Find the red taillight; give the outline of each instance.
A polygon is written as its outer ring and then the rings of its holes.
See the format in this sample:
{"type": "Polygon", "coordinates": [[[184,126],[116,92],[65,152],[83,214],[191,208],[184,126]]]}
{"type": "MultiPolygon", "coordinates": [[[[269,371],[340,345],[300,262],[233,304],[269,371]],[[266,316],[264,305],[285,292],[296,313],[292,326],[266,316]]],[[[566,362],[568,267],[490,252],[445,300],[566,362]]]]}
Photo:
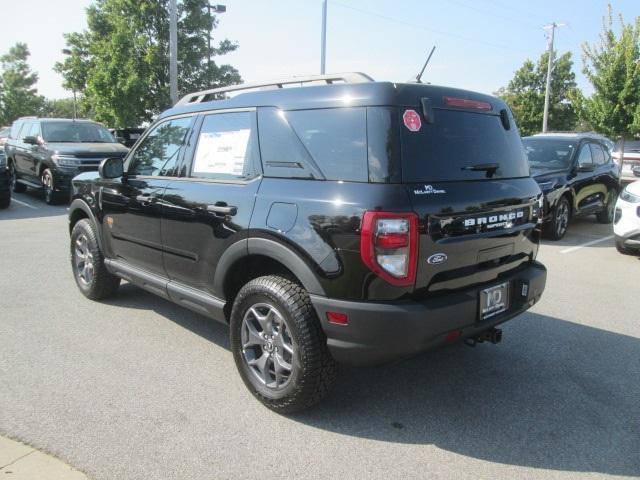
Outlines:
{"type": "Polygon", "coordinates": [[[409,286],[414,284],[416,275],[418,250],[418,219],[415,213],[400,213],[373,211],[366,211],[363,216],[361,232],[361,257],[366,266],[382,278],[393,285],[402,286],[409,286]]]}
{"type": "Polygon", "coordinates": [[[348,324],[348,318],[347,314],[342,313],[338,312],[328,312],[326,313],[327,319],[331,324],[346,325],[348,324]]]}
{"type": "Polygon", "coordinates": [[[445,105],[460,108],[476,110],[488,111],[492,111],[492,105],[488,102],[467,99],[455,97],[444,96],[443,99],[445,105]]]}

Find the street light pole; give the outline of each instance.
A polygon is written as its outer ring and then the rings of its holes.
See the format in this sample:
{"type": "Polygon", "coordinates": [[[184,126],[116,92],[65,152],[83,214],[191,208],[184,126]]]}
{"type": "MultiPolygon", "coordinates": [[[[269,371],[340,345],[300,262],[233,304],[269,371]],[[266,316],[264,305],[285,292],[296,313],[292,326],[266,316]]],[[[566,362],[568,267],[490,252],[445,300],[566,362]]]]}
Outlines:
{"type": "Polygon", "coordinates": [[[170,87],[170,97],[173,106],[178,100],[177,75],[177,7],[176,0],[170,0],[169,50],[170,58],[169,64],[170,87]]]}
{"type": "Polygon", "coordinates": [[[326,33],[327,11],[327,0],[323,0],[322,17],[321,42],[321,64],[320,73],[325,75],[326,59],[326,33]]]}
{"type": "Polygon", "coordinates": [[[211,13],[212,9],[215,13],[222,13],[226,12],[226,5],[212,5],[207,2],[207,8],[209,19],[209,25],[207,43],[207,47],[208,59],[207,66],[208,74],[210,73],[211,57],[211,40],[212,24],[211,13]]]}
{"type": "Polygon", "coordinates": [[[548,129],[548,124],[549,106],[551,90],[551,79],[554,56],[554,43],[555,29],[565,25],[554,22],[546,26],[543,28],[551,30],[550,39],[548,49],[548,64],[546,80],[545,97],[543,117],[542,133],[546,133],[548,129]]]}

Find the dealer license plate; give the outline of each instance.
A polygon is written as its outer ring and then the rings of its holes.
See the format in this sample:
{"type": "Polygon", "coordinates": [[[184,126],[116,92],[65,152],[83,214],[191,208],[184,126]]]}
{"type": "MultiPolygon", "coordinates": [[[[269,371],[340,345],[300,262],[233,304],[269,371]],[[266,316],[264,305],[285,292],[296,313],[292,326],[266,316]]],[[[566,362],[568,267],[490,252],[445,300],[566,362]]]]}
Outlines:
{"type": "Polygon", "coordinates": [[[480,295],[480,320],[485,320],[507,310],[509,306],[509,283],[507,282],[481,290],[480,295]]]}

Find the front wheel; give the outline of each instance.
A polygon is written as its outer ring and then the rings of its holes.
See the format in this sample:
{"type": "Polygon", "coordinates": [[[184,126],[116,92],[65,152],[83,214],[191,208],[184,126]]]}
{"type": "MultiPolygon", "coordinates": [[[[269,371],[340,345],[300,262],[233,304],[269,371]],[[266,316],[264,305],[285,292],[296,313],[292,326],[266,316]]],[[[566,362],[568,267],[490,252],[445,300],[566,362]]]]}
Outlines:
{"type": "Polygon", "coordinates": [[[10,194],[7,195],[3,197],[0,197],[0,209],[4,209],[8,208],[11,202],[11,198],[10,194]]]}
{"type": "Polygon", "coordinates": [[[45,169],[42,174],[41,181],[43,186],[45,202],[50,205],[57,203],[58,197],[55,191],[54,186],[54,181],[52,172],[48,169],[45,169]]]}
{"type": "Polygon", "coordinates": [[[559,240],[563,238],[567,230],[570,218],[570,213],[571,211],[569,203],[566,196],[562,196],[559,200],[554,211],[550,226],[549,235],[552,240],[559,240]]]}
{"type": "Polygon", "coordinates": [[[335,382],[337,367],[327,348],[326,339],[307,293],[301,286],[287,279],[277,276],[266,276],[252,280],[242,288],[235,299],[231,315],[231,346],[237,368],[246,386],[257,399],[270,409],[280,413],[289,413],[302,410],[316,404],[326,396],[335,382]]]}
{"type": "Polygon", "coordinates": [[[90,220],[85,218],[78,221],[72,229],[70,250],[72,269],[77,286],[85,297],[95,300],[105,299],[115,293],[120,283],[120,278],[115,276],[108,272],[104,263],[104,258],[98,244],[94,225],[90,220]]]}
{"type": "Polygon", "coordinates": [[[596,215],[597,221],[603,224],[610,224],[613,222],[615,213],[615,206],[617,198],[617,192],[613,189],[609,189],[607,196],[607,201],[604,209],[596,215]]]}

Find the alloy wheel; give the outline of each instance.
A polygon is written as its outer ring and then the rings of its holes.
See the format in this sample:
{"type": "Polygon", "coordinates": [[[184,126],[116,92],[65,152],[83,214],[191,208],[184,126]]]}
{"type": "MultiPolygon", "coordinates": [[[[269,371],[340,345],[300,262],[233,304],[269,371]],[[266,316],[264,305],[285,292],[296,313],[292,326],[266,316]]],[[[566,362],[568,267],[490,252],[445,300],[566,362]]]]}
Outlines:
{"type": "Polygon", "coordinates": [[[9,163],[9,177],[10,189],[13,191],[15,187],[16,181],[16,172],[13,163],[9,163]]]}
{"type": "Polygon", "coordinates": [[[42,177],[42,182],[44,189],[45,198],[48,204],[50,203],[53,197],[53,180],[50,173],[47,171],[45,171],[42,177]]]}
{"type": "Polygon", "coordinates": [[[557,208],[556,217],[556,233],[558,237],[563,236],[567,228],[569,220],[569,209],[566,201],[561,201],[557,208]]]}
{"type": "Polygon", "coordinates": [[[93,279],[94,275],[94,261],[93,256],[89,248],[89,243],[86,235],[82,234],[76,239],[74,251],[74,261],[76,269],[76,274],[79,280],[85,285],[89,285],[93,279]]]}
{"type": "Polygon", "coordinates": [[[243,358],[251,373],[266,387],[277,390],[284,388],[291,378],[293,370],[294,344],[288,325],[283,315],[272,305],[265,303],[259,303],[250,307],[246,312],[243,319],[241,329],[241,342],[243,358]]]}

